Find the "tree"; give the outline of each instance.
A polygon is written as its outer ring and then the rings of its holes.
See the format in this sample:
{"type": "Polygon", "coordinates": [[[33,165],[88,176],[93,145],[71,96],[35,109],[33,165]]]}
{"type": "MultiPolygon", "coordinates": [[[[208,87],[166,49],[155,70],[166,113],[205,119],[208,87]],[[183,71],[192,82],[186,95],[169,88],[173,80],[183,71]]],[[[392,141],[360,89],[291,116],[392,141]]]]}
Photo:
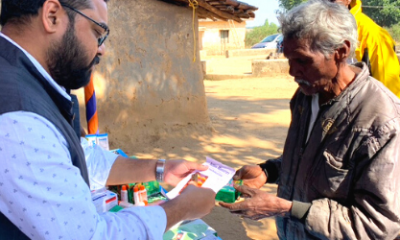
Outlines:
{"type": "MultiPolygon", "coordinates": [[[[380,26],[389,27],[400,22],[400,0],[362,0],[363,6],[363,12],[373,20],[380,26]]],[[[287,11],[291,9],[295,6],[308,0],[279,0],[280,5],[283,9],[287,11]]]]}
{"type": "Polygon", "coordinates": [[[274,34],[278,32],[278,26],[274,23],[269,23],[268,18],[263,25],[258,27],[253,28],[251,31],[246,34],[246,38],[245,41],[246,47],[250,47],[259,42],[263,39],[269,35],[270,35],[274,34]]]}
{"type": "Polygon", "coordinates": [[[279,0],[280,4],[280,7],[287,11],[298,5],[303,2],[305,2],[308,0],[279,0]]]}
{"type": "MultiPolygon", "coordinates": [[[[400,22],[399,24],[395,24],[393,25],[389,28],[384,28],[389,32],[392,37],[396,42],[400,42],[400,22]]],[[[397,48],[396,46],[396,50],[399,50],[398,46],[397,48]]]]}
{"type": "Polygon", "coordinates": [[[398,0],[364,0],[363,3],[363,12],[376,22],[379,26],[389,27],[395,24],[397,24],[400,20],[400,1],[398,0]]]}

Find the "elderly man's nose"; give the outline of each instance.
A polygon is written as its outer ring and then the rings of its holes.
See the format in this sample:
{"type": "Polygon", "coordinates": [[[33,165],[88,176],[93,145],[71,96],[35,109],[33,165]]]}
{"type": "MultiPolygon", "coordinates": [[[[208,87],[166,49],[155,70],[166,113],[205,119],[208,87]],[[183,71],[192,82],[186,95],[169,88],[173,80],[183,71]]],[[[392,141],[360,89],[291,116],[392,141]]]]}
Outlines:
{"type": "Polygon", "coordinates": [[[294,77],[297,77],[295,76],[299,75],[299,70],[297,66],[294,65],[296,64],[290,63],[289,64],[289,74],[294,77]]]}

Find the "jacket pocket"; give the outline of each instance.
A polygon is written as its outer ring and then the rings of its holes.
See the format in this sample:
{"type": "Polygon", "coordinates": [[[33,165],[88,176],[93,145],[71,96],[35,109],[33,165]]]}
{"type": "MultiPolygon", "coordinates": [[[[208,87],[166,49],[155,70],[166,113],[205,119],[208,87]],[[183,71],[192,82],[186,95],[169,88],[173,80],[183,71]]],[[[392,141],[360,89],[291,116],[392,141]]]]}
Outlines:
{"type": "Polygon", "coordinates": [[[352,171],[348,169],[342,169],[338,166],[342,166],[341,161],[337,159],[327,151],[324,152],[320,162],[316,163],[317,167],[314,172],[314,176],[312,177],[311,188],[319,193],[320,197],[325,197],[332,198],[338,200],[347,198],[349,191],[351,180],[352,171]]]}

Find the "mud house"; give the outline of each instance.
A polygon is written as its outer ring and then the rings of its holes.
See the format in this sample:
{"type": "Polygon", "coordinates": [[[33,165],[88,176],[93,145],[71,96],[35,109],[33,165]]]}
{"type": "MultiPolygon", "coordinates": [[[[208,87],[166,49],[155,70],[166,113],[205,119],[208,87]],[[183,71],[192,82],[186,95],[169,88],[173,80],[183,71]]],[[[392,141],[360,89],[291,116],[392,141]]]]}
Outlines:
{"type": "MultiPolygon", "coordinates": [[[[109,2],[109,25],[112,33],[106,43],[107,53],[98,67],[95,74],[95,81],[100,131],[110,133],[110,142],[113,147],[136,146],[140,149],[142,145],[152,144],[170,137],[188,136],[194,133],[210,132],[211,128],[208,114],[201,67],[199,56],[199,44],[197,40],[199,36],[199,19],[221,20],[225,21],[232,20],[237,24],[242,23],[243,19],[252,18],[256,8],[234,0],[207,1],[203,0],[119,0],[109,2]],[[189,5],[198,2],[193,19],[193,9],[189,5]]],[[[80,96],[81,110],[81,116],[84,116],[84,98],[80,96]]],[[[84,117],[80,119],[84,123],[84,117]]]]}
{"type": "Polygon", "coordinates": [[[199,19],[199,49],[208,55],[224,55],[226,50],[241,49],[245,49],[246,21],[239,23],[232,20],[226,21],[214,21],[210,19],[199,19]]]}
{"type": "Polygon", "coordinates": [[[226,50],[241,49],[245,49],[246,25],[246,21],[255,17],[254,11],[258,10],[257,8],[242,2],[227,1],[224,3],[229,3],[228,5],[224,5],[223,1],[208,1],[209,4],[217,8],[225,10],[229,12],[237,12],[239,17],[241,17],[240,21],[228,19],[219,20],[211,17],[201,18],[199,20],[199,48],[202,53],[209,55],[224,55],[226,50]]]}
{"type": "MultiPolygon", "coordinates": [[[[97,68],[95,74],[95,83],[100,131],[109,133],[111,146],[125,148],[135,146],[138,150],[141,146],[151,144],[171,136],[187,136],[195,132],[206,132],[211,130],[206,101],[197,40],[198,34],[198,19],[227,20],[232,19],[238,22],[242,22],[242,18],[250,18],[254,13],[243,8],[243,4],[232,0],[211,1],[199,0],[118,0],[109,2],[109,25],[112,33],[106,43],[106,54],[97,68]],[[198,3],[194,17],[188,1],[198,3]]],[[[79,97],[81,108],[81,120],[86,127],[84,110],[85,106],[82,89],[75,92],[79,97]]]]}

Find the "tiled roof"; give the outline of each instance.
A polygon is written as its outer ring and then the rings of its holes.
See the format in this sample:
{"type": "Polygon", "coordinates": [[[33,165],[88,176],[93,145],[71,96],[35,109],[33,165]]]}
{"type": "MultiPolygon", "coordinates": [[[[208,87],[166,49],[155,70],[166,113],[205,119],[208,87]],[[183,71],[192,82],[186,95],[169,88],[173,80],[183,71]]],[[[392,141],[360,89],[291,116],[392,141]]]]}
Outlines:
{"type": "Polygon", "coordinates": [[[199,18],[209,18],[215,20],[234,20],[241,23],[244,19],[255,18],[255,11],[259,9],[254,6],[250,5],[246,3],[234,0],[172,0],[159,0],[166,2],[175,4],[181,6],[190,7],[188,2],[197,2],[198,6],[196,9],[199,18]]]}

